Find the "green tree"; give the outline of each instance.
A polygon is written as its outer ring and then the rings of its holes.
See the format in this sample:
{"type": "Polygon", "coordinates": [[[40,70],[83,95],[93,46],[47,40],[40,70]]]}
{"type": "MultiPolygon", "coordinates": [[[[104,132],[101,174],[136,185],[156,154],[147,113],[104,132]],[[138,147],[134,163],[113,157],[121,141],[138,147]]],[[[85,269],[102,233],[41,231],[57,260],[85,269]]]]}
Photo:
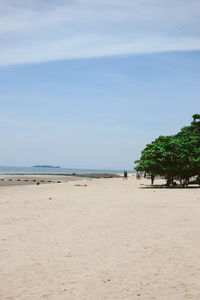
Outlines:
{"type": "MultiPolygon", "coordinates": [[[[190,126],[187,126],[181,129],[181,130],[176,136],[176,137],[180,143],[180,148],[181,154],[180,159],[182,159],[183,163],[180,172],[180,177],[184,178],[188,180],[190,176],[198,175],[200,174],[200,117],[199,121],[193,121],[190,126]]],[[[200,115],[195,115],[199,117],[200,115]]]]}
{"type": "Polygon", "coordinates": [[[192,117],[194,122],[197,120],[200,120],[200,114],[194,114],[192,117]]]}
{"type": "Polygon", "coordinates": [[[192,125],[182,128],[178,134],[171,136],[160,136],[154,141],[150,144],[146,145],[145,149],[141,153],[141,158],[134,162],[137,164],[135,168],[138,171],[144,171],[149,174],[159,175],[160,176],[165,177],[167,181],[167,185],[169,185],[173,182],[173,178],[177,175],[180,179],[184,179],[188,181],[191,176],[198,175],[200,174],[200,118],[194,118],[194,116],[200,116],[200,115],[194,115],[193,117],[194,121],[190,124],[192,125]]]}

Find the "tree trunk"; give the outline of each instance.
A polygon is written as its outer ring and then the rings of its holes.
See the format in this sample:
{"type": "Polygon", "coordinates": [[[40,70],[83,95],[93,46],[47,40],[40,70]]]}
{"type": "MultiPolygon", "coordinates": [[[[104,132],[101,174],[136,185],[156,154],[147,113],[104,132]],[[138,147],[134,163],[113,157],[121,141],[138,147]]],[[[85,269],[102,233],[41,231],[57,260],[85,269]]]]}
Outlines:
{"type": "Polygon", "coordinates": [[[172,176],[171,175],[167,175],[166,177],[167,183],[166,182],[167,187],[169,187],[172,181],[172,176]]]}

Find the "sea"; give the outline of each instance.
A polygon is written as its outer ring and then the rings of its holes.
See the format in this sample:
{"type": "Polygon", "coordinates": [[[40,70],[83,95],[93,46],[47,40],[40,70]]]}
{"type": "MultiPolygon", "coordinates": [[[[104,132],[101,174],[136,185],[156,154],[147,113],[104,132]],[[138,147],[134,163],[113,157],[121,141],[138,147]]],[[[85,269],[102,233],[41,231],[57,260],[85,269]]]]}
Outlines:
{"type": "MultiPolygon", "coordinates": [[[[100,173],[117,174],[122,173],[125,171],[123,170],[118,170],[98,169],[87,169],[67,168],[63,168],[43,167],[12,167],[0,166],[0,174],[57,174],[61,175],[68,174],[88,174],[95,173],[102,174],[100,173]]],[[[134,170],[126,170],[130,173],[135,173],[134,170]]]]}

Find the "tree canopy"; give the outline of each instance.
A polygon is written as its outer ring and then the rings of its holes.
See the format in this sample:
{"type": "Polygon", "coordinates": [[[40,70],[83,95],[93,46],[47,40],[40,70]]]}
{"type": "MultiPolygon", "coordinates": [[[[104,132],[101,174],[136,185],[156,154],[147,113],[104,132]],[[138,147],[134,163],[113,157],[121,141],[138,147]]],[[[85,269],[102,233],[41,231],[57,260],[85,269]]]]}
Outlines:
{"type": "Polygon", "coordinates": [[[193,120],[190,126],[183,127],[176,135],[166,136],[160,136],[154,141],[150,144],[147,144],[145,148],[141,153],[141,157],[139,160],[135,161],[136,165],[136,171],[144,171],[149,174],[158,175],[166,178],[168,186],[172,182],[175,175],[181,179],[189,180],[190,177],[196,175],[200,175],[200,115],[197,114],[193,116],[193,120]]]}

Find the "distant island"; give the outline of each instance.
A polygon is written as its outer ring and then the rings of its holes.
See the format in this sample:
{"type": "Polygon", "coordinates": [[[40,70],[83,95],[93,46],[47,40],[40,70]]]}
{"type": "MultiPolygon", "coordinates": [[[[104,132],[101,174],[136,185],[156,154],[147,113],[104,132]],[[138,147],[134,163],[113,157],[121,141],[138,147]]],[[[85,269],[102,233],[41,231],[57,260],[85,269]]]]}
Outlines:
{"type": "Polygon", "coordinates": [[[40,168],[62,168],[60,166],[56,166],[46,165],[35,165],[33,167],[37,168],[35,167],[40,168]]]}

